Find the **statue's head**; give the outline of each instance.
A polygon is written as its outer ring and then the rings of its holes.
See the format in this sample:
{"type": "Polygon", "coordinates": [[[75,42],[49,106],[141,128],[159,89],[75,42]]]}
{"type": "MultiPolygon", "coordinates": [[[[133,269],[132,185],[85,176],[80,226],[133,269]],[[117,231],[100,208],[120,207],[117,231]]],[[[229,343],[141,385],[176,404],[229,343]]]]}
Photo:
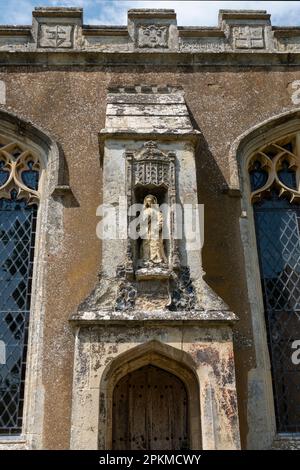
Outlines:
{"type": "Polygon", "coordinates": [[[154,205],[157,205],[157,198],[155,196],[148,194],[150,195],[147,195],[144,199],[144,206],[145,208],[150,207],[154,205]]]}

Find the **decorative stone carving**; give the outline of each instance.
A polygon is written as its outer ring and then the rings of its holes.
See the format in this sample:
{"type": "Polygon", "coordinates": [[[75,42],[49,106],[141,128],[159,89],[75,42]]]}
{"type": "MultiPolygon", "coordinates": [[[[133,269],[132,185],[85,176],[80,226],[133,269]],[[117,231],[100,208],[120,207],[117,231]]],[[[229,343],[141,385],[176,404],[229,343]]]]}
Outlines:
{"type": "Polygon", "coordinates": [[[51,24],[40,24],[39,43],[39,47],[60,48],[71,48],[73,45],[73,25],[51,24]]]}
{"type": "Polygon", "coordinates": [[[133,9],[128,11],[128,33],[136,49],[144,48],[147,49],[159,49],[178,50],[178,31],[177,27],[176,14],[173,9],[164,10],[150,9],[133,9]]]}
{"type": "Polygon", "coordinates": [[[185,39],[181,41],[180,50],[186,52],[220,52],[225,50],[225,45],[224,40],[217,38],[191,38],[185,39]]]}
{"type": "Polygon", "coordinates": [[[234,46],[234,48],[239,49],[261,49],[265,47],[264,34],[263,27],[253,26],[242,26],[240,27],[234,27],[232,31],[234,46]]]}
{"type": "Polygon", "coordinates": [[[137,295],[137,291],[136,287],[133,282],[128,281],[126,274],[126,270],[125,266],[119,266],[117,270],[117,274],[116,275],[120,282],[118,289],[118,294],[116,299],[115,308],[116,311],[123,311],[130,310],[134,309],[137,295]]]}
{"type": "Polygon", "coordinates": [[[13,141],[8,141],[0,136],[0,198],[10,199],[13,191],[18,199],[25,198],[31,203],[40,200],[40,195],[37,189],[40,169],[40,164],[39,157],[27,148],[24,147],[13,141]]]}
{"type": "Polygon", "coordinates": [[[137,47],[146,48],[168,48],[168,26],[164,25],[150,24],[152,25],[145,24],[143,25],[138,25],[137,32],[137,47]]]}
{"type": "Polygon", "coordinates": [[[171,288],[171,302],[168,308],[173,311],[182,310],[187,310],[187,311],[195,309],[196,305],[196,295],[194,287],[192,281],[190,277],[190,271],[188,267],[182,267],[178,274],[173,275],[173,285],[171,288]]]}
{"type": "Polygon", "coordinates": [[[299,177],[300,167],[299,156],[296,149],[299,148],[300,134],[296,133],[288,136],[282,139],[276,140],[269,144],[262,147],[250,157],[247,163],[248,170],[250,174],[252,190],[251,195],[251,201],[255,202],[275,188],[279,191],[279,196],[285,196],[289,198],[290,202],[300,200],[300,190],[299,177]]]}
{"type": "MultiPolygon", "coordinates": [[[[175,192],[175,156],[173,153],[165,154],[158,148],[157,143],[153,141],[149,141],[144,144],[144,149],[134,157],[134,161],[132,167],[132,185],[144,185],[151,184],[157,186],[162,185],[166,187],[170,187],[175,192]]],[[[127,154],[129,160],[133,155],[129,151],[127,154]]]]}
{"type": "MultiPolygon", "coordinates": [[[[300,27],[272,27],[269,14],[264,11],[239,11],[221,10],[219,16],[219,24],[218,28],[206,27],[180,27],[178,32],[175,12],[171,10],[128,10],[128,29],[124,26],[112,27],[82,24],[82,9],[77,8],[51,7],[49,8],[36,8],[33,12],[33,26],[20,26],[0,25],[0,50],[30,53],[34,50],[36,45],[40,48],[67,49],[74,48],[82,52],[84,56],[70,57],[65,53],[64,60],[66,65],[75,60],[79,65],[89,51],[108,52],[132,52],[136,49],[144,48],[146,53],[154,49],[159,49],[167,51],[183,51],[189,53],[232,51],[239,53],[246,49],[254,50],[267,49],[274,53],[279,52],[286,52],[297,53],[300,48],[300,27]]],[[[34,63],[34,56],[28,56],[25,63],[34,63]]],[[[223,64],[227,60],[224,55],[223,64]]],[[[268,61],[267,57],[263,60],[268,61]]]]}

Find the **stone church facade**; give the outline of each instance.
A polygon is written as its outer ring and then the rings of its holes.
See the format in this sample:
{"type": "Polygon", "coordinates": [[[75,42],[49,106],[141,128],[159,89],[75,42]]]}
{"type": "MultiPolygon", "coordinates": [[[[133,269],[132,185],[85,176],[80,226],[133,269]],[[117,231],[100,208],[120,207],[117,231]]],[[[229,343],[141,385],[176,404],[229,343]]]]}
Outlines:
{"type": "Polygon", "coordinates": [[[0,25],[0,449],[279,449],[300,448],[300,213],[300,27],[273,27],[267,11],[220,10],[218,27],[178,27],[174,10],[128,10],[128,26],[85,26],[81,8],[35,8],[31,27],[0,25]],[[123,203],[127,209],[138,203],[146,225],[146,236],[132,237],[129,230],[134,214],[127,210],[124,224],[120,209],[123,203]],[[149,214],[158,221],[158,237],[152,235],[149,214]],[[109,208],[113,217],[104,223],[109,208]],[[162,204],[169,208],[167,214],[160,210],[162,204]],[[162,230],[168,220],[167,237],[162,230]]]}

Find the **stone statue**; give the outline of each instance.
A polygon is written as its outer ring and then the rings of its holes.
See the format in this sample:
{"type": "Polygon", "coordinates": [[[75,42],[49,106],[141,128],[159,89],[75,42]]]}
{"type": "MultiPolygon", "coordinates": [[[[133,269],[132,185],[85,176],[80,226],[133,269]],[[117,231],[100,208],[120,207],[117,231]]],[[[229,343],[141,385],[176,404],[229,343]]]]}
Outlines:
{"type": "Polygon", "coordinates": [[[157,200],[155,196],[149,194],[144,199],[144,206],[142,214],[141,231],[142,237],[142,241],[140,257],[143,264],[153,263],[157,264],[166,262],[167,261],[164,249],[162,233],[163,225],[163,216],[158,207],[157,200]]]}

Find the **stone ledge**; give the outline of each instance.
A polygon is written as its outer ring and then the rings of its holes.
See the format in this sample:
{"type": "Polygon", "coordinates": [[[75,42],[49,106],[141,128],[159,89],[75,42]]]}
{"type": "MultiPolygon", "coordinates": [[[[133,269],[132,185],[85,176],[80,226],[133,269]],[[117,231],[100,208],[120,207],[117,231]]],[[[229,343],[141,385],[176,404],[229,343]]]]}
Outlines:
{"type": "Polygon", "coordinates": [[[147,18],[151,19],[153,18],[158,19],[156,18],[171,19],[176,19],[176,13],[174,9],[129,9],[128,12],[128,18],[132,19],[147,18]]]}
{"type": "Polygon", "coordinates": [[[196,130],[168,129],[164,129],[142,130],[141,131],[128,129],[104,128],[99,133],[99,142],[102,144],[105,139],[110,138],[116,139],[135,140],[185,140],[198,141],[201,132],[196,130]]]}
{"type": "Polygon", "coordinates": [[[273,27],[273,31],[274,37],[298,37],[296,36],[300,37],[300,27],[273,27]]]}
{"type": "Polygon", "coordinates": [[[72,7],[35,7],[35,8],[32,12],[32,16],[35,17],[49,17],[53,18],[62,17],[72,17],[72,18],[76,17],[81,18],[83,15],[83,10],[82,8],[72,7]]]}
{"type": "Polygon", "coordinates": [[[272,450],[300,450],[300,433],[298,434],[281,434],[283,435],[278,434],[275,438],[272,444],[271,449],[272,450]]]}
{"type": "Polygon", "coordinates": [[[70,319],[71,322],[77,324],[94,324],[105,325],[124,324],[128,326],[128,322],[140,324],[168,324],[174,326],[195,324],[199,326],[209,324],[231,324],[237,322],[238,318],[233,312],[229,311],[205,310],[207,311],[171,311],[167,310],[157,311],[124,311],[120,312],[116,311],[100,311],[80,311],[72,315],[70,319]]]}
{"type": "Polygon", "coordinates": [[[83,25],[82,30],[84,36],[123,36],[128,37],[128,30],[126,26],[94,25],[83,25]]]}
{"type": "Polygon", "coordinates": [[[271,16],[272,15],[268,14],[266,10],[234,10],[222,9],[220,10],[219,11],[219,18],[221,21],[227,19],[232,19],[253,20],[269,20],[271,16]]]}
{"type": "Polygon", "coordinates": [[[73,194],[71,189],[69,185],[65,184],[61,184],[63,185],[56,185],[51,195],[53,197],[64,197],[68,195],[72,195],[73,194]]]}
{"type": "Polygon", "coordinates": [[[100,152],[100,163],[103,164],[104,148],[104,144],[106,140],[110,138],[116,140],[130,140],[149,141],[147,140],[172,141],[177,140],[190,141],[194,145],[198,144],[201,132],[196,130],[168,129],[158,129],[146,131],[142,130],[141,131],[133,130],[128,129],[120,130],[113,128],[105,128],[100,131],[98,135],[99,146],[100,152]]]}
{"type": "Polygon", "coordinates": [[[109,51],[81,51],[69,49],[61,50],[49,49],[35,51],[31,49],[21,50],[17,50],[11,46],[11,49],[0,50],[0,66],[23,66],[46,67],[53,68],[57,67],[61,68],[66,67],[97,67],[104,66],[108,67],[113,66],[124,67],[129,65],[136,67],[149,65],[164,67],[201,67],[225,67],[229,68],[242,67],[298,67],[300,64],[300,51],[279,51],[271,52],[267,50],[259,50],[253,51],[241,50],[237,53],[232,51],[216,52],[208,51],[171,53],[173,52],[152,52],[148,54],[126,52],[122,53],[109,51]]]}
{"type": "Polygon", "coordinates": [[[16,25],[1,25],[0,28],[0,36],[23,36],[27,35],[30,36],[32,31],[32,30],[31,26],[24,25],[20,25],[14,26],[16,25]]]}
{"type": "Polygon", "coordinates": [[[0,451],[5,450],[27,450],[29,449],[28,442],[21,436],[4,436],[0,437],[0,451]]]}
{"type": "Polygon", "coordinates": [[[193,38],[200,37],[218,37],[225,38],[226,36],[224,32],[224,31],[217,27],[178,27],[179,35],[179,37],[195,37],[193,38]]]}
{"type": "Polygon", "coordinates": [[[239,188],[225,187],[222,189],[222,193],[228,195],[230,197],[237,198],[241,198],[242,196],[241,190],[239,188]]]}

